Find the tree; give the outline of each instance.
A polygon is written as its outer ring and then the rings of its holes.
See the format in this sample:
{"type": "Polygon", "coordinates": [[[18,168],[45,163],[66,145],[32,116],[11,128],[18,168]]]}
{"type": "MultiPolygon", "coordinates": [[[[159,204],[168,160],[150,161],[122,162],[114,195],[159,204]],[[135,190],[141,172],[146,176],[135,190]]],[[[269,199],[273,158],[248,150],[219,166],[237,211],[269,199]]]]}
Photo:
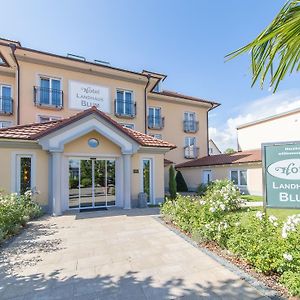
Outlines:
{"type": "Polygon", "coordinates": [[[169,169],[169,189],[170,197],[171,199],[175,199],[176,198],[177,188],[175,176],[175,170],[172,164],[169,169]]]}
{"type": "Polygon", "coordinates": [[[275,18],[267,28],[260,33],[251,43],[225,56],[231,59],[243,53],[250,51],[251,55],[252,79],[252,87],[256,82],[260,77],[260,85],[262,89],[267,76],[270,76],[270,86],[273,87],[273,92],[276,92],[280,81],[284,78],[287,73],[292,73],[300,70],[300,0],[289,0],[283,7],[275,18]]]}
{"type": "Polygon", "coordinates": [[[176,178],[177,191],[180,192],[187,192],[188,190],[188,188],[184,178],[181,172],[179,171],[177,171],[176,175],[175,179],[176,178]]]}
{"type": "Polygon", "coordinates": [[[231,154],[235,153],[235,150],[232,148],[227,148],[224,153],[227,154],[231,154]]]}

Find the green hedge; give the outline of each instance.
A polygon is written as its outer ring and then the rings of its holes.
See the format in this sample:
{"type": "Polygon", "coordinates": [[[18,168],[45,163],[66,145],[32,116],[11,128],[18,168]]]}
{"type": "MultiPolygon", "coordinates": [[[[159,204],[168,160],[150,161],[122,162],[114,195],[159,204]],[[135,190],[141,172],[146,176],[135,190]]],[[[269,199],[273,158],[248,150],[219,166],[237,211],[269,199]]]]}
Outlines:
{"type": "Polygon", "coordinates": [[[18,196],[17,194],[5,195],[0,194],[0,243],[5,239],[10,236],[18,233],[22,227],[24,227],[28,221],[32,219],[42,215],[42,211],[40,207],[35,203],[31,199],[31,193],[26,191],[25,195],[18,196]]]}
{"type": "Polygon", "coordinates": [[[239,192],[230,181],[225,180],[223,181],[217,181],[209,185],[205,195],[201,197],[178,196],[174,201],[166,201],[163,205],[161,211],[165,219],[171,222],[189,234],[198,242],[213,241],[237,256],[244,259],[258,271],[267,275],[276,273],[280,275],[280,282],[287,287],[292,295],[300,295],[300,215],[291,216],[285,221],[278,220],[275,216],[269,216],[265,215],[261,212],[243,212],[240,205],[244,202],[239,192]]]}

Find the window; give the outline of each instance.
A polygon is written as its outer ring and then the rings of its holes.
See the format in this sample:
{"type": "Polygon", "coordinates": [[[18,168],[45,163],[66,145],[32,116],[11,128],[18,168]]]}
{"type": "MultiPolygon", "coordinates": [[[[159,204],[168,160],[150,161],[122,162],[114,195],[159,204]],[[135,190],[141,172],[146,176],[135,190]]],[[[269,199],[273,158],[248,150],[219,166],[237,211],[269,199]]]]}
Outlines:
{"type": "Polygon", "coordinates": [[[57,106],[62,106],[62,96],[61,85],[61,81],[60,79],[47,77],[42,76],[41,78],[40,76],[40,86],[38,92],[39,92],[38,99],[38,104],[42,105],[57,106]]]}
{"type": "Polygon", "coordinates": [[[150,134],[150,136],[154,137],[154,138],[162,140],[162,134],[150,134]]]}
{"type": "Polygon", "coordinates": [[[154,129],[159,129],[163,128],[163,119],[161,116],[161,108],[157,107],[149,107],[148,112],[148,127],[154,129]]]}
{"type": "Polygon", "coordinates": [[[158,92],[158,94],[161,90],[161,81],[159,81],[153,89],[154,92],[158,92]]]}
{"type": "Polygon", "coordinates": [[[12,105],[11,90],[12,92],[11,86],[7,85],[0,85],[0,113],[7,114],[11,114],[12,112],[12,105]]]}
{"type": "Polygon", "coordinates": [[[61,119],[60,117],[52,116],[43,116],[39,115],[38,118],[38,122],[40,123],[44,123],[46,122],[59,120],[61,119]]]}
{"type": "Polygon", "coordinates": [[[31,190],[32,186],[32,160],[31,156],[19,156],[18,165],[18,192],[23,195],[26,191],[31,190]]]}
{"type": "Polygon", "coordinates": [[[134,124],[125,123],[121,123],[119,124],[126,128],[134,129],[134,124]]]}
{"type": "Polygon", "coordinates": [[[135,116],[135,105],[133,101],[133,92],[131,91],[121,90],[117,90],[117,95],[115,111],[116,109],[116,115],[121,116],[126,116],[131,117],[135,116]]]}
{"type": "Polygon", "coordinates": [[[231,170],[230,173],[230,180],[233,181],[234,184],[240,186],[246,186],[247,184],[247,170],[231,170]]]}
{"type": "Polygon", "coordinates": [[[187,132],[194,132],[198,131],[198,124],[199,124],[196,120],[196,114],[193,112],[185,112],[184,115],[184,131],[187,132]]]}
{"type": "Polygon", "coordinates": [[[3,66],[8,67],[9,66],[7,62],[1,53],[0,54],[0,66],[3,66]]]}
{"type": "Polygon", "coordinates": [[[12,122],[10,121],[0,121],[0,128],[6,128],[12,126],[12,122]]]}
{"type": "Polygon", "coordinates": [[[185,137],[185,147],[189,147],[197,145],[196,144],[196,138],[194,137],[185,137]]]}

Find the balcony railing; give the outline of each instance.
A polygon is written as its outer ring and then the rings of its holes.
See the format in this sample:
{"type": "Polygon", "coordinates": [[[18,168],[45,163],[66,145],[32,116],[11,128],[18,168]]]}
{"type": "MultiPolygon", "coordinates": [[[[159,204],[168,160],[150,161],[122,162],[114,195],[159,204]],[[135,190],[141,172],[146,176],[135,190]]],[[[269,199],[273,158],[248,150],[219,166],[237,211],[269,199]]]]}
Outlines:
{"type": "Polygon", "coordinates": [[[189,133],[194,133],[198,131],[199,129],[199,122],[197,121],[188,120],[184,120],[183,124],[184,126],[184,132],[189,133]]]}
{"type": "Polygon", "coordinates": [[[130,118],[134,118],[136,115],[136,103],[131,101],[127,101],[115,99],[115,115],[118,117],[130,118]]]}
{"type": "Polygon", "coordinates": [[[187,159],[193,159],[198,158],[199,152],[199,147],[193,146],[187,146],[185,147],[184,148],[184,157],[187,159]]]}
{"type": "Polygon", "coordinates": [[[148,116],[148,128],[151,129],[155,129],[159,130],[164,128],[164,119],[165,121],[164,117],[155,117],[151,116],[153,117],[148,116]]]}
{"type": "Polygon", "coordinates": [[[13,99],[10,97],[0,97],[0,114],[3,115],[12,115],[13,113],[13,99]]]}
{"type": "Polygon", "coordinates": [[[34,102],[36,106],[40,106],[57,109],[62,109],[63,107],[63,92],[62,90],[47,88],[36,86],[34,86],[34,102]]]}

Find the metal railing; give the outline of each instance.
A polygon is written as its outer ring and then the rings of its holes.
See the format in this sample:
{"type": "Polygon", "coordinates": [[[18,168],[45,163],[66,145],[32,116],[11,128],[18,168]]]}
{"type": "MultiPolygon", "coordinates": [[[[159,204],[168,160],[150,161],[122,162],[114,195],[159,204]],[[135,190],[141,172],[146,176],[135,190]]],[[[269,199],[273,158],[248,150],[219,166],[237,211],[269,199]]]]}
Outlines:
{"type": "Polygon", "coordinates": [[[13,99],[10,97],[0,97],[0,114],[3,115],[12,115],[13,113],[13,99]]]}
{"type": "Polygon", "coordinates": [[[163,117],[154,117],[148,116],[148,128],[151,129],[155,129],[159,130],[164,128],[165,118],[163,117]]]}
{"type": "Polygon", "coordinates": [[[115,115],[118,117],[134,118],[136,115],[136,103],[131,101],[127,101],[115,99],[115,115]]]}
{"type": "Polygon", "coordinates": [[[188,120],[184,120],[183,122],[184,132],[189,133],[194,133],[198,131],[199,129],[199,123],[198,121],[188,120]]]}
{"type": "Polygon", "coordinates": [[[193,146],[187,146],[185,147],[184,148],[184,157],[187,159],[193,159],[198,158],[199,154],[199,147],[193,146]]]}
{"type": "Polygon", "coordinates": [[[63,92],[62,90],[47,88],[36,86],[34,86],[34,101],[35,105],[40,106],[52,107],[53,108],[59,109],[63,108],[63,92]]]}

